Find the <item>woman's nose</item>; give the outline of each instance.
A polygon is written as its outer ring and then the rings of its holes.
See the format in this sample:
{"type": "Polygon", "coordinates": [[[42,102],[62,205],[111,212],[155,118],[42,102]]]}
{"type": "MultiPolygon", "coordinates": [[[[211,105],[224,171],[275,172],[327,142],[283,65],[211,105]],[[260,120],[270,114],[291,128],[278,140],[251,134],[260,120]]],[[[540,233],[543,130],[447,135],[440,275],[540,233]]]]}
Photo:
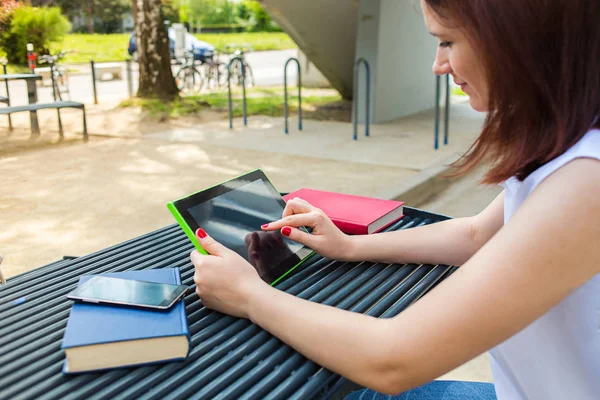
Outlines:
{"type": "Polygon", "coordinates": [[[443,55],[441,49],[437,52],[435,61],[434,61],[432,69],[434,74],[439,75],[443,75],[451,73],[451,67],[448,59],[445,55],[443,55]]]}

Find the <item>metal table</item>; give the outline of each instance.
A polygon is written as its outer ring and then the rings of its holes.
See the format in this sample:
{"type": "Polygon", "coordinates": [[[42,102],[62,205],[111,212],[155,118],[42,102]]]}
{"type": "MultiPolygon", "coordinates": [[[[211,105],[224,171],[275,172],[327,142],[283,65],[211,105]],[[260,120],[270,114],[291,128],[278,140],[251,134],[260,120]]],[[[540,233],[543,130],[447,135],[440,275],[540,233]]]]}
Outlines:
{"type": "MultiPolygon", "coordinates": [[[[0,80],[8,81],[15,80],[25,80],[27,85],[28,99],[29,104],[34,104],[38,102],[37,95],[37,88],[36,81],[42,80],[42,76],[37,74],[4,74],[0,76],[0,80]]],[[[32,134],[35,136],[39,136],[40,133],[39,128],[37,113],[34,109],[34,111],[30,111],[30,118],[32,134]]]]}
{"type": "MultiPolygon", "coordinates": [[[[176,224],[157,231],[84,257],[56,262],[9,279],[7,285],[0,288],[0,399],[132,399],[301,399],[328,398],[340,388],[344,379],[313,363],[259,327],[246,320],[234,318],[206,309],[195,293],[188,295],[185,301],[193,349],[186,361],[71,376],[61,375],[64,354],[60,347],[71,305],[64,295],[76,287],[79,277],[86,274],[168,267],[180,267],[183,284],[193,285],[193,267],[188,258],[193,245],[176,224]]],[[[368,262],[350,263],[328,260],[316,255],[277,287],[282,290],[308,300],[387,319],[399,313],[457,269],[449,266],[380,264],[368,262]]],[[[405,208],[405,217],[388,230],[406,229],[447,219],[421,210],[405,208]]]]}

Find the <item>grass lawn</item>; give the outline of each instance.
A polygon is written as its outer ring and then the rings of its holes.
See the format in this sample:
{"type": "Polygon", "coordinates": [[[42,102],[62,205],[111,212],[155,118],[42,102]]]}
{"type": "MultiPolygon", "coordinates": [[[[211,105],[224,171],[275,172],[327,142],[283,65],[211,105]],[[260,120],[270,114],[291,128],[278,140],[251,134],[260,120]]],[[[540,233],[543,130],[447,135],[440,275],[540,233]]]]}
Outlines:
{"type": "MultiPolygon", "coordinates": [[[[57,53],[61,51],[67,51],[68,53],[61,63],[68,64],[89,63],[90,59],[98,62],[121,61],[129,58],[127,51],[130,34],[71,34],[66,36],[62,43],[56,44],[52,47],[52,52],[57,53]]],[[[249,44],[255,51],[293,49],[297,47],[287,34],[280,32],[259,32],[257,33],[233,33],[211,34],[200,34],[194,35],[202,40],[214,45],[219,52],[224,53],[227,45],[236,45],[249,44]]],[[[29,71],[26,66],[9,65],[9,73],[20,73],[29,71]]],[[[0,57],[5,56],[0,48],[0,57]]]]}
{"type": "MultiPolygon", "coordinates": [[[[64,50],[69,52],[62,63],[87,63],[92,59],[97,62],[116,61],[122,61],[129,57],[127,50],[130,34],[71,34],[66,36],[63,42],[52,47],[53,52],[64,50]]],[[[214,45],[219,52],[224,52],[227,45],[249,43],[256,51],[291,49],[297,47],[287,34],[278,32],[273,33],[234,33],[212,34],[200,34],[196,35],[199,39],[214,45]]]]}
{"type": "Polygon", "coordinates": [[[127,51],[130,34],[96,34],[92,35],[86,34],[71,34],[66,36],[62,43],[53,46],[52,51],[57,54],[60,50],[69,52],[61,62],[64,63],[88,63],[91,59],[97,62],[116,61],[122,61],[129,58],[127,51]]]}
{"type": "MultiPolygon", "coordinates": [[[[226,118],[228,107],[228,96],[226,91],[182,97],[171,103],[165,103],[159,100],[132,98],[121,103],[120,107],[140,107],[154,117],[162,117],[166,116],[173,117],[189,115],[204,110],[223,111],[226,118]]],[[[247,115],[284,116],[284,97],[282,88],[256,88],[247,90],[247,115]]],[[[333,105],[333,110],[348,108],[344,106],[341,96],[332,90],[312,90],[308,89],[303,91],[302,105],[303,113],[306,118],[325,120],[329,119],[328,106],[333,105]]],[[[237,91],[233,93],[233,116],[238,117],[243,115],[241,93],[237,91]]],[[[298,108],[298,102],[295,96],[288,96],[290,114],[294,116],[298,108]]]]}
{"type": "Polygon", "coordinates": [[[294,49],[298,47],[286,33],[281,32],[263,33],[258,32],[256,33],[239,33],[217,34],[195,34],[196,37],[215,46],[218,52],[226,52],[226,45],[237,45],[248,44],[256,51],[277,50],[294,49]]]}

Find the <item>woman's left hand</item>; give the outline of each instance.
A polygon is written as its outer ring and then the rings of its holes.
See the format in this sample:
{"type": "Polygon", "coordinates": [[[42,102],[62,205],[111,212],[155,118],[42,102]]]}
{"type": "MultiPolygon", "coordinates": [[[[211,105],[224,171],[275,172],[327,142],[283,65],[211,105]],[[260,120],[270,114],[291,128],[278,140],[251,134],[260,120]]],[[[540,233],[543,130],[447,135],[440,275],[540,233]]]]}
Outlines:
{"type": "Polygon", "coordinates": [[[206,234],[204,230],[198,229],[196,235],[200,244],[210,255],[204,255],[195,250],[191,254],[191,260],[195,267],[194,280],[196,284],[196,292],[206,307],[231,315],[248,319],[248,305],[250,297],[259,290],[264,290],[269,287],[259,276],[254,267],[238,254],[222,245],[206,234]]]}

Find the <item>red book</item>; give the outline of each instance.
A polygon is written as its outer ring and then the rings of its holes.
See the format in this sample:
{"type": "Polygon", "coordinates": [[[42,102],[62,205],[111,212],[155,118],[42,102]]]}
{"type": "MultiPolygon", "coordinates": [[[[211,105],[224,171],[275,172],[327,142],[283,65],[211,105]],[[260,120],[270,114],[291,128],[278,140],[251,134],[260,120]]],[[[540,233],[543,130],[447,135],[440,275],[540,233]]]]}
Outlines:
{"type": "Polygon", "coordinates": [[[298,197],[321,209],[335,224],[342,231],[349,234],[369,234],[378,232],[400,219],[403,215],[403,202],[358,196],[303,188],[288,194],[283,197],[286,201],[298,197]]]}

